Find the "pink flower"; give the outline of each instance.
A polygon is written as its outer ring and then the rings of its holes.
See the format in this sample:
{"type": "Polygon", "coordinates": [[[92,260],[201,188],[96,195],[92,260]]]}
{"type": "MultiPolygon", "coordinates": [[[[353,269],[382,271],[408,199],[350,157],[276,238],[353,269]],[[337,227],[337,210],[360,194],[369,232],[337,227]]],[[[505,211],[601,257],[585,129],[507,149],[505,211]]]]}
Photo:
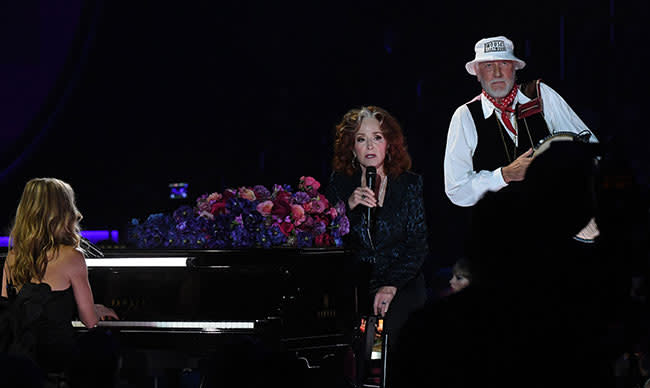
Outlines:
{"type": "Polygon", "coordinates": [[[273,202],[269,200],[268,200],[258,204],[256,208],[259,213],[263,216],[266,217],[272,214],[273,202]]]}
{"type": "Polygon", "coordinates": [[[222,198],[222,194],[215,192],[209,195],[205,194],[197,199],[197,208],[199,213],[207,213],[211,212],[212,206],[222,198]]]}
{"type": "Polygon", "coordinates": [[[320,195],[311,201],[311,206],[310,213],[314,214],[318,214],[324,212],[327,208],[329,205],[329,203],[325,197],[321,195],[320,195]]]}
{"type": "Polygon", "coordinates": [[[313,228],[314,224],[314,220],[312,217],[308,216],[306,216],[306,218],[301,225],[297,225],[297,229],[301,231],[311,231],[313,228]]]}
{"type": "Polygon", "coordinates": [[[298,205],[291,205],[291,217],[295,225],[299,225],[303,222],[304,222],[306,218],[305,216],[305,212],[302,206],[298,205]]]}
{"type": "Polygon", "coordinates": [[[299,187],[305,191],[311,194],[314,194],[320,187],[320,183],[312,177],[307,177],[303,176],[300,178],[300,182],[299,187]]]}
{"type": "Polygon", "coordinates": [[[254,201],[256,198],[254,191],[248,188],[244,187],[240,187],[238,193],[240,198],[246,199],[252,201],[254,201]]]}
{"type": "Polygon", "coordinates": [[[222,196],[220,193],[216,192],[214,192],[207,197],[206,201],[209,203],[215,202],[221,200],[222,196]]]}

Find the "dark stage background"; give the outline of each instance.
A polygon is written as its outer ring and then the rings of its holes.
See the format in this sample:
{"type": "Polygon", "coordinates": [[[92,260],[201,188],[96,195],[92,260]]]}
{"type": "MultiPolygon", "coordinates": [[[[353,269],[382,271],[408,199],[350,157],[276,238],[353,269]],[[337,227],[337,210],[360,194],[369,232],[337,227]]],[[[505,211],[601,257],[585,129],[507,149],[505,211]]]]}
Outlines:
{"type": "Polygon", "coordinates": [[[454,109],[480,92],[478,82],[464,71],[464,63],[473,58],[473,45],[479,38],[504,34],[514,41],[516,54],[529,63],[518,75],[520,80],[541,78],[563,95],[605,145],[602,230],[620,241],[620,262],[647,263],[649,135],[644,115],[648,82],[646,55],[649,35],[645,26],[650,15],[648,2],[600,1],[548,2],[523,6],[513,3],[514,10],[504,12],[502,3],[476,2],[409,3],[341,2],[180,2],[74,0],[66,1],[7,1],[0,5],[0,148],[1,226],[6,237],[24,184],[30,177],[53,176],[70,182],[76,191],[85,229],[117,229],[123,232],[131,218],[174,209],[180,204],[169,199],[169,182],[188,182],[190,201],[200,195],[242,185],[285,183],[295,185],[300,177],[309,174],[325,184],[329,175],[333,127],[347,109],[364,105],[378,105],[392,112],[403,125],[416,171],[424,176],[431,249],[430,266],[448,265],[459,257],[466,210],[453,206],[444,195],[442,168],[447,128],[454,109]],[[538,5],[539,10],[521,10],[538,5]]]}

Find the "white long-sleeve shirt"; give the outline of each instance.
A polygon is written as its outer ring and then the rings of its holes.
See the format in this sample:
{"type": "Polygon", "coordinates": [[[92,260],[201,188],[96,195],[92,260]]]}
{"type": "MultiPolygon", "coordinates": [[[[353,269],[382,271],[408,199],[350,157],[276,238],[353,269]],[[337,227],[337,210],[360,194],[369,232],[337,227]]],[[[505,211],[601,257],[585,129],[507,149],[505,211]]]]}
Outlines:
{"type": "MultiPolygon", "coordinates": [[[[456,205],[466,207],[472,206],[478,202],[487,191],[497,191],[508,185],[503,178],[500,167],[492,171],[475,171],[473,167],[473,156],[479,140],[475,124],[467,104],[465,104],[456,109],[452,117],[448,131],[444,162],[444,169],[445,191],[449,199],[456,205]]],[[[577,134],[586,130],[591,133],[590,142],[598,142],[595,136],[559,94],[546,84],[540,82],[540,92],[543,103],[543,115],[550,132],[572,132],[577,134]]],[[[479,95],[469,102],[480,100],[484,116],[487,120],[496,109],[498,120],[502,122],[500,111],[486,98],[479,95]]],[[[523,104],[531,100],[519,90],[515,99],[516,103],[523,104]]],[[[509,116],[514,127],[516,119],[514,113],[509,116]]],[[[514,134],[506,131],[511,138],[516,142],[514,134]]]]}

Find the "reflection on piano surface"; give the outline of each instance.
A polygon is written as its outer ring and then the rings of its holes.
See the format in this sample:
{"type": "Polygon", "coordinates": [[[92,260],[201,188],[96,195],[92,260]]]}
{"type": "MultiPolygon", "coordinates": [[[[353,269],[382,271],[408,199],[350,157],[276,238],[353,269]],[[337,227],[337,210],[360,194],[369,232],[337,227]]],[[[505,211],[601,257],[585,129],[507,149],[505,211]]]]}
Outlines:
{"type": "Polygon", "coordinates": [[[265,326],[261,323],[278,320],[282,336],[318,335],[341,333],[356,317],[355,297],[351,279],[345,276],[351,259],[349,253],[341,249],[249,249],[244,250],[186,251],[122,251],[104,252],[104,258],[87,258],[89,277],[96,302],[112,307],[123,321],[141,322],[138,327],[161,328],[155,322],[195,322],[194,327],[199,322],[248,322],[238,327],[248,329],[265,326]]]}

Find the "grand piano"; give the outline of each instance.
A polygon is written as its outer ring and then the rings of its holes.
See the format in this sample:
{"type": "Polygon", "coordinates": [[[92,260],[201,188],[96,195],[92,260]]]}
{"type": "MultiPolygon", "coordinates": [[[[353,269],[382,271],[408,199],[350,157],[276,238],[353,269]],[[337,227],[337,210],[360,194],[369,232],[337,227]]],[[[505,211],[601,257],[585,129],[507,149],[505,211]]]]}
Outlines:
{"type": "MultiPolygon", "coordinates": [[[[207,375],[224,372],[216,364],[232,367],[239,360],[246,360],[262,347],[268,355],[297,364],[319,381],[319,385],[309,383],[298,386],[342,386],[341,380],[355,386],[359,358],[355,347],[359,339],[358,281],[360,272],[350,251],[341,248],[196,250],[99,249],[87,240],[82,240],[82,246],[86,251],[88,274],[95,301],[114,309],[121,319],[101,321],[96,329],[88,330],[78,319],[71,322],[79,336],[98,331],[112,337],[118,346],[121,378],[126,386],[211,387],[215,384],[203,384],[207,375]],[[197,372],[202,379],[200,384],[179,384],[178,376],[197,372]],[[176,382],[158,383],[161,378],[176,382]],[[231,355],[235,361],[225,362],[231,355]]],[[[4,264],[6,252],[0,253],[0,265],[4,264]]],[[[235,374],[256,373],[252,370],[235,374]]]]}
{"type": "MultiPolygon", "coordinates": [[[[118,339],[124,358],[122,368],[152,374],[156,371],[142,371],[142,365],[150,365],[152,369],[174,369],[178,370],[198,368],[202,360],[222,348],[239,342],[264,341],[301,361],[307,369],[319,368],[328,359],[350,357],[358,317],[357,290],[351,253],[345,249],[319,248],[296,249],[275,248],[271,249],[209,250],[139,250],[117,249],[90,250],[87,259],[89,278],[96,302],[113,308],[120,317],[118,321],[103,321],[98,324],[118,339]]],[[[87,330],[80,321],[72,321],[80,334],[87,330]]]]}

